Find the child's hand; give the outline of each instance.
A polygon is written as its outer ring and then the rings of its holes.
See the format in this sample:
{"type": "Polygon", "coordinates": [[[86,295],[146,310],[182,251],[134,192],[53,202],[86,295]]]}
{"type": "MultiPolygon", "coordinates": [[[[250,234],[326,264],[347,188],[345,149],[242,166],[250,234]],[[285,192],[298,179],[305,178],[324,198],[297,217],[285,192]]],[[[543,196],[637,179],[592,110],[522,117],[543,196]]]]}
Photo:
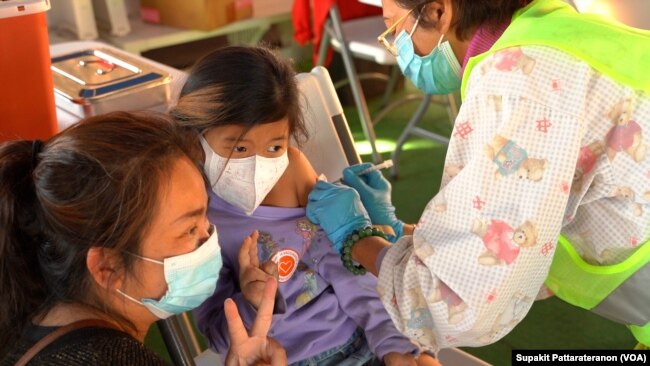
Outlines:
{"type": "Polygon", "coordinates": [[[413,356],[409,354],[403,354],[396,352],[391,352],[384,356],[383,360],[386,366],[392,366],[441,366],[437,359],[426,353],[421,353],[417,359],[413,356]]]}
{"type": "Polygon", "coordinates": [[[442,366],[442,364],[434,357],[427,353],[422,352],[418,358],[416,360],[417,365],[420,366],[442,366]]]}
{"type": "Polygon", "coordinates": [[[417,366],[414,355],[409,354],[404,354],[396,352],[390,352],[383,357],[384,364],[387,366],[417,366]]]}
{"type": "Polygon", "coordinates": [[[265,285],[269,277],[277,277],[277,265],[270,261],[260,266],[257,250],[257,242],[259,234],[256,229],[251,235],[245,238],[239,252],[239,260],[240,270],[239,279],[240,287],[245,298],[251,305],[258,309],[260,305],[263,296],[265,285]]]}

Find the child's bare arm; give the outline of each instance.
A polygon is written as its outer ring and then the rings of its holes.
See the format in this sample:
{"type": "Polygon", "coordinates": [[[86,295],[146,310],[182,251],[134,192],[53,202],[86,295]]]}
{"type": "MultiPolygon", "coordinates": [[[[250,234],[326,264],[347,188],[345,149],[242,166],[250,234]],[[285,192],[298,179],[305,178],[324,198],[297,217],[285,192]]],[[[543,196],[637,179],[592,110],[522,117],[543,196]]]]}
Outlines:
{"type": "Polygon", "coordinates": [[[317,180],[317,174],[306,156],[298,149],[289,149],[290,159],[293,158],[292,165],[292,172],[295,184],[298,201],[301,207],[305,207],[308,201],[307,197],[313,188],[317,180]]]}

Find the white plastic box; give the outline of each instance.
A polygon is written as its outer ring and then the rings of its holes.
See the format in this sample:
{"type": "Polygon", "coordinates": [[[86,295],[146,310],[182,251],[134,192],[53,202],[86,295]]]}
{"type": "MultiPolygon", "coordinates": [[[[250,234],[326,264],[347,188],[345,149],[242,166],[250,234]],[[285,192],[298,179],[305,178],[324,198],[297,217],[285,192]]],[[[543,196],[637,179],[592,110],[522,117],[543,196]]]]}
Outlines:
{"type": "Polygon", "coordinates": [[[57,0],[52,2],[52,8],[48,15],[49,27],[57,32],[64,31],[72,32],[78,40],[92,40],[98,38],[98,33],[93,6],[92,0],[57,0]]]}
{"type": "Polygon", "coordinates": [[[113,36],[123,36],[129,33],[131,29],[124,0],[92,0],[95,18],[99,30],[106,32],[113,36]]]}

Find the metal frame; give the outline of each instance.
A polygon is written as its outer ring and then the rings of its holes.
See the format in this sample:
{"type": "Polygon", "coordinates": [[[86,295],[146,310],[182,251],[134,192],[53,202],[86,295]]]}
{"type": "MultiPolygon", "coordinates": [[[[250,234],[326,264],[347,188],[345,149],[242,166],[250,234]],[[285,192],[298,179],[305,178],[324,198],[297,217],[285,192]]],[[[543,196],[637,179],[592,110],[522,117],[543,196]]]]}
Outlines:
{"type": "Polygon", "coordinates": [[[354,62],[355,55],[350,49],[343,30],[343,22],[337,5],[333,4],[329,11],[328,18],[324,29],[319,50],[318,66],[324,65],[328,47],[334,38],[340,43],[339,48],[348,78],[335,84],[336,88],[346,84],[350,86],[361,124],[363,132],[371,147],[373,163],[380,163],[383,160],[376,147],[376,135],[374,127],[389,111],[402,104],[416,100],[422,101],[398,139],[396,147],[390,156],[394,163],[391,173],[393,179],[397,179],[399,168],[399,156],[404,145],[409,137],[418,136],[448,145],[449,140],[446,136],[442,136],[426,130],[417,126],[422,119],[431,103],[442,105],[446,107],[451,123],[455,120],[458,109],[456,103],[455,96],[451,94],[447,96],[446,101],[426,95],[416,95],[410,94],[394,102],[390,102],[390,98],[394,90],[398,78],[401,74],[397,63],[393,64],[390,76],[376,73],[366,74],[358,74],[354,62]],[[370,114],[365,96],[361,85],[361,81],[369,78],[380,79],[387,82],[381,105],[381,109],[373,118],[370,114]]]}
{"type": "Polygon", "coordinates": [[[449,144],[449,138],[429,131],[417,126],[428,108],[431,102],[442,105],[446,107],[449,119],[453,125],[458,113],[458,108],[454,94],[446,94],[446,102],[436,100],[434,96],[426,96],[423,101],[409,121],[407,125],[398,139],[395,149],[391,155],[394,164],[391,170],[391,177],[397,180],[399,171],[399,156],[408,138],[412,136],[416,136],[429,139],[447,145],[449,144]]]}
{"type": "Polygon", "coordinates": [[[160,332],[173,364],[177,366],[195,366],[194,358],[202,352],[197,338],[194,333],[192,324],[187,313],[183,313],[157,322],[160,332]]]}
{"type": "Polygon", "coordinates": [[[363,131],[371,147],[372,153],[372,158],[375,163],[383,161],[376,147],[376,137],[374,127],[362,89],[359,77],[354,64],[354,58],[345,39],[342,27],[342,19],[337,5],[335,4],[329,9],[329,18],[324,30],[320,45],[319,54],[318,66],[324,65],[328,46],[332,36],[340,41],[342,57],[346,71],[349,77],[349,82],[358,112],[363,131]]]}

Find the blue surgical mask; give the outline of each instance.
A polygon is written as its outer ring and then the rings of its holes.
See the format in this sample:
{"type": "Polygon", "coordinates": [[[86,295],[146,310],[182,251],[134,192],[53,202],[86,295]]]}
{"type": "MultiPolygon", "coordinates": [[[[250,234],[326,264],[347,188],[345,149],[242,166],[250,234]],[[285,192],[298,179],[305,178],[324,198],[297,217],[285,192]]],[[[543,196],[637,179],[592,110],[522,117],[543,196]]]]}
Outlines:
{"type": "Polygon", "coordinates": [[[398,53],[397,58],[398,64],[404,75],[412,81],[417,88],[421,90],[426,94],[448,94],[457,91],[461,85],[460,72],[461,66],[454,54],[448,41],[442,42],[444,35],[439,39],[438,44],[427,56],[419,56],[415,53],[412,36],[419,22],[418,18],[410,34],[403,29],[395,40],[395,45],[398,53]]]}
{"type": "Polygon", "coordinates": [[[143,298],[139,300],[128,295],[119,289],[117,291],[126,298],[145,307],[160,319],[165,319],[175,314],[179,314],[196,308],[214,293],[222,264],[221,252],[216,229],[212,226],[212,232],[208,240],[192,252],[177,256],[166,258],[162,261],[131,254],[141,259],[158,264],[163,265],[164,273],[168,289],[164,296],[160,299],[143,298]]]}

